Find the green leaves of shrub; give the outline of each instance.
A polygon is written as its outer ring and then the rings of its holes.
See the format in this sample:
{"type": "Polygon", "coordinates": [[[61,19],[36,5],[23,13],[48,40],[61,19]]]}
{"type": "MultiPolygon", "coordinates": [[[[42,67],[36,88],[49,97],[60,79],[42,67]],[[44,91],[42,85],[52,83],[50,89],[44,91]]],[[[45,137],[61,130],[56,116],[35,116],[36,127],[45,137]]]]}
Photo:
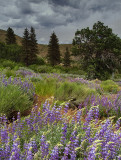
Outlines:
{"type": "Polygon", "coordinates": [[[41,79],[40,81],[34,83],[35,89],[36,94],[43,96],[53,96],[55,92],[57,85],[56,87],[57,84],[56,79],[49,78],[47,79],[46,77],[45,79],[41,79]]]}
{"type": "Polygon", "coordinates": [[[103,87],[104,92],[114,93],[114,94],[118,92],[119,91],[119,87],[114,81],[110,80],[105,80],[107,81],[103,81],[101,84],[102,89],[103,87]]]}
{"type": "Polygon", "coordinates": [[[71,99],[72,98],[76,98],[76,101],[77,99],[80,103],[81,102],[88,96],[93,94],[93,95],[97,94],[96,90],[95,89],[91,89],[87,86],[82,84],[78,84],[75,82],[64,82],[62,83],[61,83],[60,87],[58,87],[56,92],[55,95],[56,98],[62,101],[67,101],[71,99]]]}
{"type": "Polygon", "coordinates": [[[22,91],[20,87],[15,85],[14,85],[11,84],[6,86],[2,85],[0,87],[0,113],[6,114],[7,117],[9,117],[11,113],[16,111],[18,112],[20,111],[22,113],[26,110],[30,108],[32,105],[32,101],[30,101],[30,99],[28,95],[22,91]]]}

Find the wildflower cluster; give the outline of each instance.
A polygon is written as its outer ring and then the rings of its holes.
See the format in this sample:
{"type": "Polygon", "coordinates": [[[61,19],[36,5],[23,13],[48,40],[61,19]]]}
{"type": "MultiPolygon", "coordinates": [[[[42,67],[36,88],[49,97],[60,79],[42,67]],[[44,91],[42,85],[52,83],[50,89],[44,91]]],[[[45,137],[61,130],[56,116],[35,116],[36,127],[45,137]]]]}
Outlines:
{"type": "Polygon", "coordinates": [[[7,87],[9,85],[13,85],[18,86],[26,93],[32,98],[34,96],[35,92],[35,91],[34,87],[32,83],[26,80],[22,81],[22,80],[23,79],[19,78],[14,77],[16,78],[9,77],[8,79],[4,76],[6,75],[0,75],[0,86],[4,85],[5,86],[7,87]]]}
{"type": "Polygon", "coordinates": [[[113,118],[110,117],[103,121],[99,120],[100,115],[99,114],[99,106],[94,106],[87,110],[85,120],[83,116],[84,109],[78,109],[74,118],[68,115],[67,105],[65,106],[67,111],[63,113],[64,110],[62,106],[58,107],[50,105],[49,102],[45,102],[42,110],[37,111],[37,106],[33,109],[30,115],[23,120],[21,118],[19,113],[18,115],[18,119],[11,124],[7,126],[6,124],[6,120],[5,116],[0,117],[0,158],[5,160],[9,159],[14,160],[29,159],[27,160],[41,159],[45,159],[52,160],[59,159],[66,160],[71,159],[75,160],[78,159],[88,159],[86,160],[101,159],[107,160],[114,159],[120,159],[121,152],[120,147],[121,149],[121,141],[120,120],[119,118],[115,125],[113,122],[113,118]],[[69,119],[72,118],[72,120],[69,119]]]}
{"type": "Polygon", "coordinates": [[[79,105],[79,108],[83,108],[84,106],[86,108],[90,106],[97,106],[97,105],[99,106],[100,118],[102,117],[106,117],[115,116],[116,119],[121,117],[121,92],[119,92],[116,96],[115,94],[115,98],[111,99],[112,98],[108,98],[105,96],[96,96],[92,95],[91,97],[87,97],[84,101],[84,102],[79,105]]]}

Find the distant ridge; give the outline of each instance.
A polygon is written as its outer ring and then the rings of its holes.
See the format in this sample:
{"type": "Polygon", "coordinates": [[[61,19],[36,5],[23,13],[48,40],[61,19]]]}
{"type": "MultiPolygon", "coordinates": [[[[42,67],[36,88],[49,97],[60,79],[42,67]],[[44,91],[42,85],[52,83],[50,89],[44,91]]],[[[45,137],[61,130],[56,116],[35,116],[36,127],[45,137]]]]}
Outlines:
{"type": "MultiPolygon", "coordinates": [[[[42,57],[46,57],[48,50],[48,49],[47,45],[43,44],[38,44],[39,51],[39,55],[38,56],[42,57]]],[[[67,46],[71,52],[71,50],[72,44],[60,44],[60,51],[62,55],[63,56],[66,49],[67,46]]],[[[0,42],[5,42],[6,35],[6,31],[1,29],[0,30],[0,42]]],[[[22,39],[23,38],[17,35],[16,36],[17,44],[20,45],[21,45],[22,39]]]]}

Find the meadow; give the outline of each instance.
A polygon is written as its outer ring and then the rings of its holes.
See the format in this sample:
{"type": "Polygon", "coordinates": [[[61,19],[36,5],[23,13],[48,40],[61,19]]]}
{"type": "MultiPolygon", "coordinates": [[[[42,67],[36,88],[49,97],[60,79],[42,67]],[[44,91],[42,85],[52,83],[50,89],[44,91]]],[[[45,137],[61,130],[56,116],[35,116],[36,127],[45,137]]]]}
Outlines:
{"type": "Polygon", "coordinates": [[[44,72],[42,72],[42,68],[35,66],[26,67],[11,61],[5,61],[0,62],[0,140],[0,159],[3,160],[69,160],[67,159],[76,160],[108,160],[121,159],[121,89],[119,80],[118,84],[112,80],[101,81],[97,79],[95,80],[86,80],[83,75],[77,75],[70,72],[67,74],[61,69],[57,67],[47,70],[47,66],[43,66],[44,72]]]}

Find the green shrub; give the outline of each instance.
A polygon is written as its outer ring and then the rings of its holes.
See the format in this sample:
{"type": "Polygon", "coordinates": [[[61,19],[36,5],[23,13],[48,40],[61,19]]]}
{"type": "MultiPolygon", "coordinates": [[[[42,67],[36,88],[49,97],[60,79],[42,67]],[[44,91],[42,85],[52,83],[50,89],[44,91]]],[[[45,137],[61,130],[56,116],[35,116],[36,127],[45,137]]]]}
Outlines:
{"type": "Polygon", "coordinates": [[[41,57],[37,57],[35,64],[40,65],[45,65],[45,60],[41,57]]]}
{"type": "Polygon", "coordinates": [[[120,80],[121,78],[121,74],[117,73],[115,74],[114,75],[114,79],[116,80],[120,80]]]}
{"type": "Polygon", "coordinates": [[[13,69],[16,65],[16,63],[10,60],[4,60],[2,63],[2,65],[4,68],[9,67],[11,69],[13,69]]]}
{"type": "Polygon", "coordinates": [[[29,65],[28,68],[30,68],[32,70],[36,72],[38,71],[38,65],[36,64],[32,64],[34,65],[29,65]]]}
{"type": "Polygon", "coordinates": [[[45,65],[41,65],[43,66],[39,66],[37,69],[37,72],[42,73],[52,73],[52,71],[53,67],[45,65]]]}
{"type": "Polygon", "coordinates": [[[4,68],[8,68],[16,70],[21,66],[22,66],[22,64],[14,62],[14,61],[2,59],[0,61],[0,66],[4,68]]]}
{"type": "Polygon", "coordinates": [[[119,87],[114,81],[110,80],[105,80],[107,81],[103,81],[101,84],[101,88],[105,91],[104,92],[114,93],[114,94],[118,92],[119,91],[119,87]]]}
{"type": "Polygon", "coordinates": [[[88,86],[82,84],[78,84],[74,82],[73,83],[71,82],[65,82],[61,83],[60,87],[58,87],[55,93],[55,96],[58,100],[63,101],[67,101],[71,99],[77,99],[75,100],[81,103],[87,96],[92,95],[96,95],[97,93],[95,89],[91,89],[87,87],[88,86]]]}
{"type": "Polygon", "coordinates": [[[8,79],[10,76],[15,77],[16,75],[15,71],[12,70],[8,68],[8,69],[3,70],[3,72],[6,76],[8,79]]]}
{"type": "Polygon", "coordinates": [[[2,85],[0,87],[0,113],[1,113],[5,114],[9,119],[11,115],[11,114],[15,112],[21,112],[21,114],[25,113],[23,112],[31,108],[32,104],[32,100],[31,102],[30,99],[28,95],[22,91],[20,87],[15,85],[10,84],[6,86],[2,85]]]}
{"type": "Polygon", "coordinates": [[[39,81],[34,83],[35,89],[36,94],[43,96],[53,96],[55,92],[57,86],[56,79],[50,78],[44,78],[46,79],[42,79],[39,81]]]}
{"type": "Polygon", "coordinates": [[[73,67],[66,67],[58,65],[54,66],[47,65],[43,64],[45,65],[32,64],[34,65],[31,65],[28,67],[36,72],[43,73],[55,73],[59,74],[63,73],[61,74],[67,73],[72,74],[85,75],[85,72],[80,69],[81,68],[73,67]]]}

